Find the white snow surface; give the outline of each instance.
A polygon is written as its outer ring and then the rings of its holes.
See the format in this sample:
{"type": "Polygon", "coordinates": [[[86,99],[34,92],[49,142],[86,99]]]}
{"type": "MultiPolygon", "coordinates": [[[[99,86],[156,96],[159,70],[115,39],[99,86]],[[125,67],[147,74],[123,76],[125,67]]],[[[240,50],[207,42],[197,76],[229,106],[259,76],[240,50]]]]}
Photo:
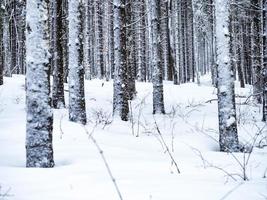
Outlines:
{"type": "MultiPolygon", "coordinates": [[[[212,99],[216,99],[216,90],[210,86],[209,78],[204,77],[201,86],[191,83],[175,87],[171,82],[164,82],[164,92],[166,115],[154,115],[164,139],[179,167],[181,174],[177,174],[154,126],[154,121],[152,113],[152,83],[137,83],[137,97],[131,104],[133,115],[133,123],[120,121],[119,118],[112,119],[111,115],[112,107],[112,82],[104,82],[100,80],[86,81],[85,85],[86,103],[89,122],[86,128],[90,133],[96,125],[97,114],[109,119],[113,122],[105,126],[102,122],[95,128],[93,135],[102,149],[118,185],[124,200],[184,200],[188,199],[209,200],[225,199],[230,200],[258,200],[267,198],[267,180],[266,176],[267,160],[267,147],[259,148],[255,147],[247,165],[247,174],[249,181],[242,181],[242,171],[238,162],[243,163],[243,153],[227,154],[218,151],[218,136],[217,101],[205,102],[212,99]],[[230,176],[218,168],[225,170],[230,176]],[[139,137],[136,137],[139,128],[139,137]]],[[[5,78],[5,84],[0,89],[0,199],[25,200],[119,200],[118,196],[99,153],[81,125],[69,122],[67,109],[54,110],[54,129],[53,136],[55,167],[49,169],[25,168],[25,143],[26,129],[25,92],[25,76],[13,76],[13,78],[5,78]],[[7,196],[3,197],[4,192],[8,192],[7,196]]],[[[239,139],[242,144],[250,143],[259,129],[263,129],[254,146],[266,144],[266,130],[260,119],[260,107],[253,104],[239,106],[246,98],[237,98],[237,115],[239,122],[239,139]]],[[[251,91],[251,87],[244,89],[236,88],[237,95],[248,96],[251,91]]]]}

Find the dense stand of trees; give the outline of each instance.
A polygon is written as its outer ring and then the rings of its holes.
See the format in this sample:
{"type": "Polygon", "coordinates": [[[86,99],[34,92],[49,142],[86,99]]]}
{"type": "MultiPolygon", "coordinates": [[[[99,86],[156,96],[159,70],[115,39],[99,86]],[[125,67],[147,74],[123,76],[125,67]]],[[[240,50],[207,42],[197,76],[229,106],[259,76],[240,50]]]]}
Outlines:
{"type": "MultiPolygon", "coordinates": [[[[36,108],[44,111],[39,127],[27,129],[28,139],[32,139],[31,134],[32,129],[41,131],[50,142],[52,116],[50,111],[51,107],[56,108],[65,108],[64,89],[64,83],[68,82],[69,90],[69,117],[71,121],[86,124],[86,116],[84,86],[84,79],[91,79],[95,78],[107,80],[113,79],[114,90],[113,105],[114,115],[118,115],[123,120],[128,121],[128,102],[136,97],[135,81],[145,81],[153,83],[153,113],[164,114],[163,80],[167,80],[177,84],[196,82],[201,85],[200,76],[210,74],[213,85],[218,88],[218,100],[220,143],[221,151],[239,151],[236,120],[234,81],[239,81],[241,88],[248,84],[253,85],[255,101],[263,104],[263,122],[267,117],[267,64],[266,35],[267,5],[266,0],[140,0],[133,1],[125,0],[85,0],[81,1],[71,0],[54,0],[46,1],[24,0],[6,0],[0,2],[0,85],[3,84],[3,76],[12,76],[12,74],[27,74],[27,113],[33,116],[37,114],[36,108]],[[38,55],[32,50],[37,47],[44,52],[45,57],[37,63],[38,55]],[[35,31],[40,40],[30,38],[35,31]],[[44,12],[45,19],[39,19],[40,12],[44,12]],[[50,76],[54,76],[50,93],[50,76]],[[36,96],[44,96],[42,100],[35,99],[36,96]],[[48,45],[37,46],[37,42],[48,45]],[[39,72],[40,76],[36,77],[35,70],[39,72]],[[40,29],[36,30],[37,25],[40,29]]],[[[28,127],[35,123],[34,119],[28,118],[28,127]]],[[[53,166],[52,162],[48,164],[40,164],[40,166],[53,166]]],[[[27,166],[37,166],[37,164],[30,164],[27,166]]],[[[32,145],[27,145],[28,150],[32,145]]]]}

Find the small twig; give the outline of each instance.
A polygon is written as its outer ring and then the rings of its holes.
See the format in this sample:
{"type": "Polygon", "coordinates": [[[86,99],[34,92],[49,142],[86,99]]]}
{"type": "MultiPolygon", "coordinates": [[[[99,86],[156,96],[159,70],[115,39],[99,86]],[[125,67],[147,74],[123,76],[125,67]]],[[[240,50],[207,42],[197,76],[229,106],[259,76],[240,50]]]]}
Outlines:
{"type": "MultiPolygon", "coordinates": [[[[190,147],[196,155],[200,157],[202,161],[204,168],[210,167],[213,168],[217,169],[221,171],[227,175],[229,177],[235,181],[237,181],[237,180],[234,176],[234,175],[230,173],[221,167],[216,166],[212,164],[204,158],[204,157],[200,151],[199,149],[198,151],[198,149],[191,146],[190,147]]],[[[239,176],[238,173],[237,175],[239,176]]]]}
{"type": "Polygon", "coordinates": [[[4,199],[3,200],[6,198],[4,197],[9,197],[13,196],[8,193],[11,191],[11,188],[9,188],[3,193],[1,193],[2,188],[0,184],[0,199],[4,199]]]}
{"type": "MultiPolygon", "coordinates": [[[[248,100],[252,97],[257,96],[262,94],[262,92],[254,94],[252,94],[248,96],[244,96],[238,95],[234,96],[237,98],[246,98],[246,99],[243,104],[246,104],[244,105],[248,104],[248,100]]],[[[206,101],[205,103],[211,103],[213,101],[218,101],[217,97],[216,99],[211,99],[206,101]]]]}
{"type": "Polygon", "coordinates": [[[245,104],[247,104],[249,99],[252,97],[258,96],[262,94],[262,92],[260,92],[258,93],[249,95],[246,99],[244,103],[245,104]]]}
{"type": "Polygon", "coordinates": [[[123,200],[120,190],[117,184],[116,180],[113,175],[111,169],[109,165],[102,149],[95,138],[93,137],[93,133],[97,125],[95,125],[92,131],[91,130],[90,134],[84,125],[84,129],[89,138],[93,143],[97,149],[104,163],[110,177],[110,178],[112,181],[118,195],[120,200],[123,200]]]}
{"type": "Polygon", "coordinates": [[[62,127],[62,122],[64,115],[61,115],[60,120],[59,129],[60,127],[60,138],[61,140],[64,133],[62,127]]]}
{"type": "Polygon", "coordinates": [[[133,112],[131,100],[129,100],[129,105],[131,117],[130,123],[131,122],[132,135],[134,136],[135,135],[134,130],[134,123],[133,112]]]}
{"type": "Polygon", "coordinates": [[[209,100],[208,100],[204,103],[211,103],[213,101],[218,101],[218,99],[211,99],[209,100]]]}
{"type": "Polygon", "coordinates": [[[153,115],[153,117],[154,121],[157,132],[160,137],[161,140],[163,145],[164,145],[164,146],[166,150],[166,151],[170,157],[172,161],[175,166],[176,169],[179,175],[181,173],[180,171],[177,163],[173,157],[173,156],[170,151],[169,148],[164,139],[161,132],[155,119],[153,115]]]}

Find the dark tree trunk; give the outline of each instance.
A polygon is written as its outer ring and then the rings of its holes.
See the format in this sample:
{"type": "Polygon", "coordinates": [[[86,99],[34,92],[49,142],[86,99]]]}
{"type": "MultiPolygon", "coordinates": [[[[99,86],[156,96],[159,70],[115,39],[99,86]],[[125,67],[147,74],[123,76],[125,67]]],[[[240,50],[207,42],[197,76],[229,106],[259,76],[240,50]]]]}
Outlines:
{"type": "Polygon", "coordinates": [[[127,88],[128,90],[127,81],[127,54],[126,43],[127,39],[126,30],[126,0],[114,0],[114,37],[114,82],[113,105],[113,115],[119,115],[123,121],[128,121],[128,114],[129,110],[128,103],[128,95],[127,88]]]}
{"type": "Polygon", "coordinates": [[[160,1],[158,0],[150,0],[151,19],[152,51],[152,66],[153,74],[152,72],[153,93],[153,114],[165,114],[164,102],[163,89],[163,76],[162,71],[163,71],[161,63],[160,46],[160,30],[159,23],[160,25],[159,18],[160,15],[159,12],[160,1]]]}
{"type": "Polygon", "coordinates": [[[63,15],[62,10],[62,0],[53,0],[52,3],[54,3],[53,10],[54,8],[53,15],[54,25],[52,29],[52,33],[54,36],[54,46],[52,47],[53,53],[52,51],[53,57],[52,65],[53,73],[53,86],[52,97],[53,107],[56,108],[61,108],[65,107],[64,88],[64,72],[63,51],[63,28],[62,19],[63,15]]]}
{"type": "Polygon", "coordinates": [[[267,1],[265,0],[263,0],[262,3],[263,3],[262,8],[263,6],[262,13],[263,31],[263,49],[262,47],[263,55],[263,83],[264,81],[263,90],[263,121],[266,121],[267,119],[267,1]]]}
{"type": "Polygon", "coordinates": [[[84,78],[83,55],[83,32],[82,28],[83,20],[83,6],[81,2],[74,0],[70,0],[69,3],[69,62],[69,119],[74,122],[78,122],[82,124],[86,124],[87,120],[86,115],[85,97],[84,90],[84,78]]]}

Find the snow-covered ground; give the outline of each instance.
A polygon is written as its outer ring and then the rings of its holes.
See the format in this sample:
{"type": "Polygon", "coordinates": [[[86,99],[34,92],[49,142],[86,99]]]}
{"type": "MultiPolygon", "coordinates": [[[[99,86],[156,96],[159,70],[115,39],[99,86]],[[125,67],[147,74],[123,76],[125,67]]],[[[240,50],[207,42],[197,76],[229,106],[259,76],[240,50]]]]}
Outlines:
{"type": "MultiPolygon", "coordinates": [[[[54,154],[56,166],[51,169],[36,169],[25,168],[25,109],[24,76],[15,76],[11,78],[6,78],[4,86],[0,87],[0,199],[25,200],[114,200],[119,198],[99,152],[85,131],[91,133],[103,151],[124,200],[183,200],[187,199],[210,200],[224,199],[241,200],[254,200],[267,199],[267,147],[263,147],[266,143],[267,136],[265,126],[260,120],[260,107],[252,104],[239,106],[246,98],[237,98],[237,114],[239,121],[239,139],[242,144],[253,144],[262,148],[255,147],[252,154],[237,153],[231,154],[218,152],[217,109],[216,92],[210,85],[207,77],[202,80],[202,86],[191,84],[176,86],[169,82],[164,83],[166,115],[152,115],[152,85],[148,83],[137,83],[137,97],[131,104],[131,122],[124,122],[112,118],[112,83],[95,80],[86,82],[86,102],[89,124],[85,127],[68,121],[68,113],[66,109],[54,111],[54,154]],[[182,172],[178,174],[163,143],[165,142],[182,172]],[[244,173],[242,166],[246,166],[246,175],[249,181],[243,181],[244,173]],[[156,123],[162,135],[162,139],[156,129],[156,123]],[[3,197],[6,192],[7,196],[3,197]]],[[[237,88],[237,94],[241,96],[248,96],[251,88],[243,89],[237,88]]]]}

